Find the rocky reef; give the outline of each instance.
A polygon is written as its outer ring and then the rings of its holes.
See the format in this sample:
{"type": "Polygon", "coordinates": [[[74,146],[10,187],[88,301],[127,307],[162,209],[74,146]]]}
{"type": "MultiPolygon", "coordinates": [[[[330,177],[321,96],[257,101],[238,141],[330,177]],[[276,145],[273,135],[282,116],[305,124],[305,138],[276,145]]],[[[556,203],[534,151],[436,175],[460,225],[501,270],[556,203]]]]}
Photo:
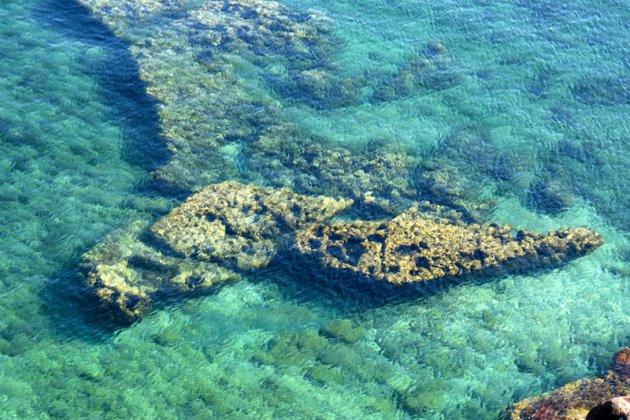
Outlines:
{"type": "Polygon", "coordinates": [[[317,224],[297,234],[296,247],[301,254],[311,257],[327,270],[334,270],[358,275],[362,277],[395,284],[413,283],[460,276],[473,273],[494,274],[503,272],[529,270],[540,267],[550,267],[593,251],[603,243],[601,235],[583,228],[576,228],[551,231],[547,236],[534,232],[520,230],[516,232],[508,226],[469,224],[432,216],[414,208],[387,222],[360,222],[317,224]]]}
{"type": "MultiPolygon", "coordinates": [[[[153,225],[148,220],[113,234],[86,255],[88,285],[103,300],[131,319],[139,316],[154,296],[171,289],[203,289],[226,279],[237,279],[242,271],[263,268],[297,236],[296,248],[328,269],[340,269],[396,284],[450,277],[475,272],[491,273],[553,265],[596,249],[602,241],[598,235],[582,228],[551,232],[547,237],[531,232],[513,233],[511,229],[472,223],[482,220],[492,204],[475,185],[487,185],[483,177],[511,180],[520,160],[496,154],[481,130],[464,128],[447,137],[431,156],[422,158],[386,140],[372,142],[362,151],[298,128],[286,115],[276,97],[301,101],[317,109],[345,106],[362,100],[361,87],[345,78],[334,60],[341,46],[328,19],[320,12],[295,10],[271,1],[249,0],[203,1],[129,0],[80,0],[119,37],[128,41],[148,93],[158,101],[162,137],[170,153],[169,161],[151,173],[158,187],[184,195],[200,192],[153,225]],[[388,222],[356,222],[344,224],[320,224],[352,204],[359,217],[396,217],[388,222]],[[437,213],[422,204],[425,199],[445,207],[437,213]],[[251,186],[258,183],[278,190],[251,186]]],[[[444,89],[458,84],[462,76],[443,43],[430,43],[398,73],[387,80],[377,78],[372,101],[396,100],[414,93],[414,89],[444,89]]],[[[542,187],[538,195],[551,194],[542,187]]]]}
{"type": "Polygon", "coordinates": [[[86,275],[86,286],[120,318],[130,320],[139,319],[155,298],[174,293],[184,293],[206,289],[221,283],[241,279],[239,271],[265,267],[286,241],[286,236],[309,224],[326,220],[352,204],[351,200],[337,200],[326,197],[310,197],[299,195],[285,189],[276,190],[230,182],[211,186],[192,196],[182,205],[149,227],[147,222],[137,221],[111,234],[94,248],[84,255],[83,267],[86,275]]]}
{"type": "Polygon", "coordinates": [[[123,320],[135,320],[143,315],[157,295],[178,292],[189,292],[201,288],[208,288],[216,284],[241,279],[239,274],[215,264],[190,258],[179,258],[166,254],[143,239],[147,225],[146,221],[135,221],[127,226],[114,231],[95,247],[84,255],[82,267],[86,277],[85,285],[110,311],[116,318],[123,320]]]}
{"type": "Polygon", "coordinates": [[[616,397],[623,396],[630,394],[630,348],[626,348],[616,353],[613,368],[600,378],[583,379],[570,383],[547,394],[519,402],[506,411],[505,419],[571,419],[586,418],[590,419],[621,418],[605,416],[608,405],[603,403],[616,397]]]}
{"type": "MultiPolygon", "coordinates": [[[[423,188],[432,181],[417,182],[418,159],[402,148],[392,147],[387,138],[363,151],[353,150],[342,144],[299,129],[284,113],[277,100],[278,94],[286,100],[301,101],[314,108],[329,109],[361,102],[360,82],[346,79],[334,58],[344,45],[335,37],[331,21],[319,11],[292,9],[272,1],[244,0],[193,2],[106,0],[80,0],[118,36],[129,42],[132,55],[138,62],[141,79],[147,83],[147,91],[158,103],[162,137],[170,154],[167,163],[154,169],[153,178],[159,188],[187,195],[214,183],[230,180],[290,188],[299,193],[312,195],[325,194],[348,197],[396,216],[416,201],[427,199],[444,204],[456,203],[460,211],[487,209],[491,205],[479,202],[476,191],[463,187],[423,188]]],[[[415,70],[414,77],[424,79],[451,74],[451,59],[442,43],[429,43],[403,74],[415,70]],[[429,63],[427,69],[417,64],[417,60],[429,63]]],[[[427,178],[440,178],[438,173],[427,173],[427,178]]],[[[385,86],[390,82],[377,79],[375,83],[385,86]]],[[[392,100],[399,98],[402,93],[396,93],[392,100]]]]}

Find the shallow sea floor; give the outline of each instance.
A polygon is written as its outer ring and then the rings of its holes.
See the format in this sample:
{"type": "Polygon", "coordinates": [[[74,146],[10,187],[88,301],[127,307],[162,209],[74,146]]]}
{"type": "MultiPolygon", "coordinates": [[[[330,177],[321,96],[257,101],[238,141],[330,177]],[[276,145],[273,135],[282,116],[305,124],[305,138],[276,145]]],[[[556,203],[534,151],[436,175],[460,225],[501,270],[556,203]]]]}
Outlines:
{"type": "Polygon", "coordinates": [[[595,253],[555,270],[468,283],[385,302],[356,290],[334,289],[310,277],[270,270],[204,296],[167,303],[130,328],[110,323],[81,290],[78,258],[107,233],[135,217],[158,217],[177,203],[151,185],[148,173],[167,159],[160,136],[158,114],[126,45],[74,3],[58,0],[4,1],[0,5],[0,212],[0,417],[113,417],[147,418],[206,417],[496,418],[508,404],[609,367],[614,352],[630,342],[630,247],[627,217],[630,120],[630,42],[629,13],[622,1],[578,1],[563,6],[541,1],[514,2],[448,1],[437,5],[422,1],[284,1],[293,8],[316,8],[329,15],[342,47],[335,58],[343,74],[368,81],[361,101],[350,106],[323,109],[277,94],[284,111],[300,129],[358,149],[383,141],[399,144],[421,157],[460,127],[478,127],[494,149],[518,158],[518,171],[496,181],[494,221],[542,231],[562,226],[585,225],[602,233],[608,242],[595,253]],[[386,80],[436,40],[447,46],[457,83],[427,85],[395,99],[380,100],[370,80],[386,80]],[[573,205],[560,213],[534,205],[528,190],[538,180],[558,179],[576,198],[573,205]]]}

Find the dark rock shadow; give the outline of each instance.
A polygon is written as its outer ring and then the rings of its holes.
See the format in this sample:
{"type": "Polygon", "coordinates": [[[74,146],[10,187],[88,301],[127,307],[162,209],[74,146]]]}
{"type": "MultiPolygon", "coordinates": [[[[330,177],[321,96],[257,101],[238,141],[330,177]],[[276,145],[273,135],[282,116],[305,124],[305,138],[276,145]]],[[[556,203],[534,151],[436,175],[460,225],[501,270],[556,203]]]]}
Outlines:
{"type": "MultiPolygon", "coordinates": [[[[44,0],[34,9],[32,17],[47,30],[61,34],[68,39],[87,46],[93,46],[105,52],[94,57],[87,53],[77,55],[87,71],[87,75],[97,82],[101,99],[110,113],[107,117],[114,121],[119,121],[123,132],[122,158],[128,163],[150,172],[166,163],[170,158],[170,154],[160,133],[160,120],[157,110],[158,102],[147,94],[147,84],[140,79],[138,63],[132,58],[126,42],[114,36],[108,28],[93,17],[88,9],[74,1],[56,0],[44,0]]],[[[113,333],[123,325],[109,318],[96,299],[84,291],[79,266],[81,258],[77,255],[67,261],[57,274],[53,275],[40,293],[42,308],[50,322],[52,333],[74,339],[101,341],[111,339],[113,333]]],[[[168,190],[163,190],[159,184],[148,178],[134,188],[138,196],[170,195],[168,190]]],[[[87,252],[88,247],[77,253],[87,252]]]]}
{"type": "Polygon", "coordinates": [[[374,280],[339,270],[325,270],[321,265],[306,258],[290,253],[281,253],[272,263],[268,269],[255,273],[259,280],[274,281],[281,292],[287,299],[303,302],[316,302],[320,305],[327,305],[331,311],[336,311],[348,316],[356,315],[362,312],[384,306],[417,303],[440,293],[445,293],[452,288],[468,285],[474,286],[496,282],[509,277],[527,277],[534,276],[538,273],[561,269],[572,260],[558,266],[545,267],[523,261],[510,268],[500,267],[482,272],[441,278],[436,280],[398,285],[394,285],[382,280],[374,280]]]}
{"type": "MultiPolygon", "coordinates": [[[[52,31],[58,32],[78,42],[102,49],[105,53],[95,57],[85,54],[79,57],[88,70],[88,75],[97,81],[101,92],[100,96],[111,112],[110,119],[122,122],[123,137],[123,159],[133,165],[141,167],[147,171],[151,171],[165,164],[172,157],[160,132],[160,120],[157,109],[159,103],[147,93],[147,83],[141,80],[138,64],[132,57],[128,45],[125,41],[114,36],[106,26],[94,18],[86,7],[74,1],[54,0],[45,0],[34,10],[34,17],[41,25],[52,31]]],[[[141,184],[141,189],[149,186],[141,184]]]]}

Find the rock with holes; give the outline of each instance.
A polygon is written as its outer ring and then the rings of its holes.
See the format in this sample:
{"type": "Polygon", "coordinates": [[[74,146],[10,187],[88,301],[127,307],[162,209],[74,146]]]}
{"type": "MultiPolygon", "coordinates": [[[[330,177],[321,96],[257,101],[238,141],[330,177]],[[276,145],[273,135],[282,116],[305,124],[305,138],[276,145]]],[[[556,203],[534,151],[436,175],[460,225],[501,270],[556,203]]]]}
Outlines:
{"type": "Polygon", "coordinates": [[[529,231],[514,232],[510,226],[468,224],[426,214],[413,208],[393,219],[385,222],[361,222],[318,224],[298,233],[295,245],[299,253],[313,258],[328,270],[335,270],[397,285],[401,284],[456,277],[472,273],[494,274],[506,271],[517,271],[556,265],[569,259],[578,257],[594,250],[603,243],[602,237],[598,234],[583,228],[575,228],[552,231],[547,236],[529,231]]]}
{"type": "Polygon", "coordinates": [[[231,182],[212,185],[190,197],[185,203],[157,222],[150,229],[153,235],[174,251],[185,257],[216,262],[241,269],[257,269],[266,266],[273,257],[293,235],[297,230],[328,219],[351,205],[353,200],[336,199],[322,196],[314,197],[297,194],[287,189],[273,189],[231,182]]]}
{"type": "Polygon", "coordinates": [[[207,289],[217,284],[240,279],[240,271],[265,267],[296,231],[313,223],[324,221],[350,206],[353,201],[326,197],[313,197],[296,194],[286,189],[273,189],[230,182],[212,185],[192,196],[184,203],[149,227],[148,223],[139,221],[113,233],[85,255],[83,265],[86,275],[86,284],[98,298],[123,319],[134,320],[142,316],[151,302],[165,295],[207,289]]]}
{"type": "Polygon", "coordinates": [[[515,404],[507,410],[504,417],[511,420],[524,419],[570,419],[585,418],[589,419],[624,418],[621,414],[617,417],[606,417],[616,410],[627,407],[627,401],[620,402],[617,397],[630,395],[630,348],[626,348],[616,353],[613,369],[608,371],[604,377],[584,379],[570,383],[549,393],[521,401],[515,404]]]}

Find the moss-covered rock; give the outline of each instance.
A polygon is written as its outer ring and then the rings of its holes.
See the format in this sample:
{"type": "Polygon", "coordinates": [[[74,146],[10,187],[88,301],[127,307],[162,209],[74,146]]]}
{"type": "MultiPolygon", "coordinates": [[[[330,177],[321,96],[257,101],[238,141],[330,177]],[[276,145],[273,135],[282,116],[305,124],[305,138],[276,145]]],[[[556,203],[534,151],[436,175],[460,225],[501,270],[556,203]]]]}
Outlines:
{"type": "Polygon", "coordinates": [[[157,293],[188,292],[209,287],[226,281],[239,279],[241,275],[231,269],[254,269],[266,266],[297,229],[328,219],[352,204],[351,200],[338,200],[327,197],[310,197],[296,194],[286,189],[278,190],[230,182],[210,186],[195,195],[148,228],[146,222],[138,221],[125,228],[113,233],[83,257],[88,287],[104,302],[116,309],[117,313],[131,319],[139,318],[157,293]]]}
{"type": "Polygon", "coordinates": [[[604,402],[613,398],[630,394],[630,348],[625,348],[616,354],[613,369],[608,371],[604,377],[598,378],[583,379],[570,383],[547,394],[518,402],[508,409],[505,414],[505,419],[566,419],[585,418],[589,411],[604,402]]]}
{"type": "Polygon", "coordinates": [[[209,186],[189,199],[153,225],[150,231],[173,250],[187,257],[218,262],[224,265],[233,265],[241,269],[255,269],[265,267],[281,247],[295,231],[314,223],[326,220],[350,206],[352,201],[321,196],[315,197],[300,195],[286,189],[273,189],[231,182],[226,182],[209,186]]]}
{"type": "Polygon", "coordinates": [[[492,274],[552,266],[592,251],[603,243],[601,236],[587,229],[576,228],[553,231],[546,236],[530,231],[513,232],[512,227],[504,226],[457,223],[447,219],[428,216],[414,208],[387,222],[362,222],[318,224],[298,233],[296,247],[299,252],[316,260],[327,270],[336,270],[394,284],[400,284],[456,277],[472,273],[492,274]]]}

